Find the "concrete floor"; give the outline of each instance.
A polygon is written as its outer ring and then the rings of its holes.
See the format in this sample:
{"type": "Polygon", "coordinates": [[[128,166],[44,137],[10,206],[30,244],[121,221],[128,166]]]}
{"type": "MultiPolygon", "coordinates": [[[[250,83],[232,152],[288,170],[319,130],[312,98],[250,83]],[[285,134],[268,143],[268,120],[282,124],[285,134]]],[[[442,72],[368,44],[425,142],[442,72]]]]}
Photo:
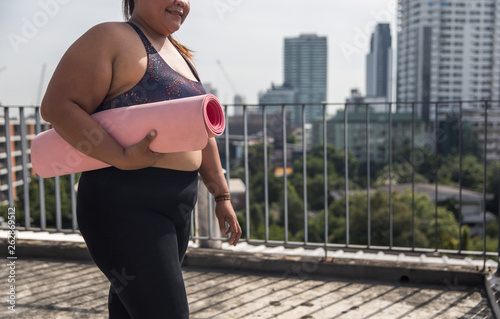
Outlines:
{"type": "MultiPolygon", "coordinates": [[[[304,276],[300,278],[281,275],[252,272],[230,272],[226,273],[216,270],[186,267],[184,273],[192,319],[211,318],[368,318],[478,318],[494,318],[483,288],[451,285],[434,286],[403,283],[391,284],[373,281],[345,280],[334,278],[304,276]]],[[[89,318],[96,319],[107,318],[107,292],[110,284],[92,262],[24,258],[16,260],[16,312],[7,309],[7,294],[9,290],[7,260],[0,265],[1,318],[53,319],[66,318],[89,318]]]]}

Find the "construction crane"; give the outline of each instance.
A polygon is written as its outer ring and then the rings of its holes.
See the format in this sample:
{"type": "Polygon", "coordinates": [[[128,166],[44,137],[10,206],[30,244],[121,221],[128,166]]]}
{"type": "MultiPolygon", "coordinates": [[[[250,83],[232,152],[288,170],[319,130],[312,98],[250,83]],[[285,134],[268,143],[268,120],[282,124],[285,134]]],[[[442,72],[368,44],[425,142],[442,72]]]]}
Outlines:
{"type": "MultiPolygon", "coordinates": [[[[216,61],[219,66],[232,90],[235,97],[235,99],[242,99],[242,97],[238,92],[235,87],[231,79],[226,71],[223,66],[221,61],[219,59],[216,61]]],[[[237,102],[235,101],[235,103],[239,103],[237,102]]]]}

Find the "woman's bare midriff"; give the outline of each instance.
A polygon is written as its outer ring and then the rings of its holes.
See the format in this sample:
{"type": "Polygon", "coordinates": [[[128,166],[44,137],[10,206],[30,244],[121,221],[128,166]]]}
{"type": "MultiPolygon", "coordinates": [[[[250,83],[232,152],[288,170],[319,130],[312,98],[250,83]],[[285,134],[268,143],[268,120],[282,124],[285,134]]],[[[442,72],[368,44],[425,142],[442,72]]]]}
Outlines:
{"type": "Polygon", "coordinates": [[[171,169],[183,171],[192,171],[196,170],[201,166],[202,160],[202,154],[201,150],[197,151],[174,153],[169,153],[164,155],[154,166],[155,167],[171,169]]]}

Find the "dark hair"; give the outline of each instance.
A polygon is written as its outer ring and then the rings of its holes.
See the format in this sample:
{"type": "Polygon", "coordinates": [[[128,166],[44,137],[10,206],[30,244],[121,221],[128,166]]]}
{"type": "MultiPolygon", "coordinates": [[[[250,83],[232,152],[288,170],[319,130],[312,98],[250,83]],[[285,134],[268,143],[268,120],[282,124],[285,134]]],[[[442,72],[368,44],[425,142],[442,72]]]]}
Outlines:
{"type": "MultiPolygon", "coordinates": [[[[125,20],[129,20],[132,15],[135,6],[134,1],[135,0],[123,0],[123,13],[125,20]]],[[[181,52],[186,56],[191,59],[192,59],[192,50],[188,49],[188,48],[181,44],[172,37],[172,35],[169,35],[168,37],[171,43],[181,52]]]]}

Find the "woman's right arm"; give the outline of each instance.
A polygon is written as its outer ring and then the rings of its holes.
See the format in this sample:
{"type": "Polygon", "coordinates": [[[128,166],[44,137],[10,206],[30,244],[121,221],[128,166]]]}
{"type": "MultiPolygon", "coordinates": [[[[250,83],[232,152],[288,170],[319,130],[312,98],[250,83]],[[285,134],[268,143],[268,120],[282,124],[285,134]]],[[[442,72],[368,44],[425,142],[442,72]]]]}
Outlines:
{"type": "Polygon", "coordinates": [[[63,56],[52,77],[41,105],[41,114],[44,120],[50,122],[59,135],[65,139],[69,144],[78,149],[84,141],[86,146],[91,145],[93,147],[85,149],[87,155],[121,169],[137,169],[152,166],[161,158],[161,154],[152,152],[148,146],[155,136],[155,132],[151,132],[140,142],[125,149],[94,120],[90,115],[107,96],[113,77],[113,68],[119,52],[116,42],[121,37],[116,37],[120,25],[111,23],[99,25],[91,29],[76,41],[63,56]]]}

